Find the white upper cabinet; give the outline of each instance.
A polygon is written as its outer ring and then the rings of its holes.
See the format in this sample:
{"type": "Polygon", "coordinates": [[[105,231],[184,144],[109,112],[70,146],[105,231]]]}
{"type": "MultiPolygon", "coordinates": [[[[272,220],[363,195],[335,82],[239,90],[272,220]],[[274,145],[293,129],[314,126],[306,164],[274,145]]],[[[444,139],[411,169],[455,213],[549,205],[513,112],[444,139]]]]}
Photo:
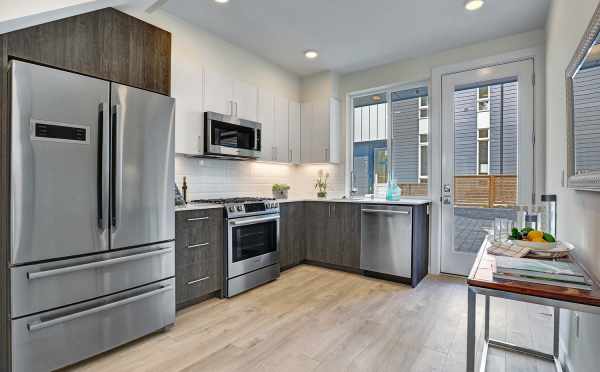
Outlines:
{"type": "Polygon", "coordinates": [[[332,98],[329,99],[314,102],[302,103],[301,108],[301,159],[302,163],[340,163],[340,139],[339,100],[332,98]]]}
{"type": "Polygon", "coordinates": [[[241,118],[252,121],[257,121],[258,117],[258,91],[257,87],[247,83],[236,80],[233,83],[233,106],[234,112],[233,114],[241,118]]]}
{"type": "Polygon", "coordinates": [[[274,116],[274,95],[263,89],[259,89],[258,108],[258,122],[262,124],[261,131],[261,151],[260,160],[269,161],[275,161],[275,146],[276,138],[274,116]]]}
{"type": "Polygon", "coordinates": [[[274,116],[275,120],[275,136],[276,140],[275,145],[275,161],[287,163],[291,161],[289,150],[289,102],[286,98],[276,97],[275,100],[275,112],[274,116]]]}
{"type": "Polygon", "coordinates": [[[290,162],[294,164],[301,164],[301,112],[300,103],[291,101],[289,103],[289,135],[288,139],[290,156],[290,162]]]}
{"type": "Polygon", "coordinates": [[[234,85],[234,80],[221,73],[208,70],[204,70],[204,96],[205,100],[204,105],[205,111],[215,112],[226,115],[232,115],[234,109],[233,105],[234,97],[233,89],[234,85]]]}
{"type": "Polygon", "coordinates": [[[253,121],[257,121],[258,97],[258,89],[252,85],[229,77],[221,73],[209,70],[205,70],[204,75],[204,83],[205,111],[210,111],[220,113],[226,115],[230,115],[253,121]]]}
{"type": "Polygon", "coordinates": [[[314,103],[310,102],[306,102],[301,104],[301,163],[312,163],[312,145],[311,147],[312,139],[311,135],[312,133],[312,128],[314,120],[314,103]]]}
{"type": "Polygon", "coordinates": [[[190,70],[188,74],[178,74],[174,75],[173,85],[174,89],[173,94],[176,98],[175,123],[175,152],[179,154],[190,155],[198,155],[203,139],[204,108],[203,101],[203,75],[194,73],[195,72],[190,70]],[[182,77],[185,76],[185,81],[182,77]]]}

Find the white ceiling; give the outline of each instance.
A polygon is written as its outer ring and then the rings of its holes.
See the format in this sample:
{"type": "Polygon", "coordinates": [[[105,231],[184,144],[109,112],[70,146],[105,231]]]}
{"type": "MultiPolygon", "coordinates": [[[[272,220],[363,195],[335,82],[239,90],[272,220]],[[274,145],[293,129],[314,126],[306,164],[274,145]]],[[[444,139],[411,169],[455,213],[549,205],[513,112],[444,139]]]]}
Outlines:
{"type": "Polygon", "coordinates": [[[162,9],[193,23],[231,42],[249,50],[297,74],[306,75],[325,70],[330,70],[342,73],[359,70],[406,58],[428,55],[440,51],[544,27],[551,0],[487,0],[483,8],[474,12],[464,10],[464,0],[232,0],[227,4],[218,4],[211,0],[169,0],[162,9]],[[317,49],[321,56],[315,61],[305,60],[303,50],[317,49]]]}

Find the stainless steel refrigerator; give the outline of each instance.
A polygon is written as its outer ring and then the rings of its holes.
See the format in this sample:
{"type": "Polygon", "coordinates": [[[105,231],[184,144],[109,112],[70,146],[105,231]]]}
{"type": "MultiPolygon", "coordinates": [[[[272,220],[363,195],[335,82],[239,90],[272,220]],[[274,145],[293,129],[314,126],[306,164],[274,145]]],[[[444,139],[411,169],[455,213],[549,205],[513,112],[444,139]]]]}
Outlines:
{"type": "Polygon", "coordinates": [[[10,65],[11,149],[11,311],[12,366],[15,372],[46,371],[68,365],[173,324],[175,320],[174,257],[174,100],[169,97],[119,84],[13,60],[10,65]]]}

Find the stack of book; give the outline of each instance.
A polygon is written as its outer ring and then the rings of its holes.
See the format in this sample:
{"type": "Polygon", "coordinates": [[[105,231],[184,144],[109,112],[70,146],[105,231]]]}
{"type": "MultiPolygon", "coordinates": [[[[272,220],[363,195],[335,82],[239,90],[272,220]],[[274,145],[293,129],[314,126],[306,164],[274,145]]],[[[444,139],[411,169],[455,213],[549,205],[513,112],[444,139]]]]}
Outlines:
{"type": "Polygon", "coordinates": [[[592,283],[585,273],[575,263],[564,261],[554,261],[520,258],[498,256],[496,259],[496,267],[494,268],[493,275],[495,279],[502,279],[552,285],[591,291],[592,287],[592,283]]]}

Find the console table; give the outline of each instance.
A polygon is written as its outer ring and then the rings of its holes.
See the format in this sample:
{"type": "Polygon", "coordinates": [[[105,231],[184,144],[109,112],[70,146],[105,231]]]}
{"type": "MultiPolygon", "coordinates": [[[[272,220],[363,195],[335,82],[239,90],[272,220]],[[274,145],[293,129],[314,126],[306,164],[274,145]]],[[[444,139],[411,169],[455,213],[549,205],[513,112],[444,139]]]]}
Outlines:
{"type": "MultiPolygon", "coordinates": [[[[487,253],[488,240],[486,239],[482,245],[467,280],[468,288],[468,319],[467,342],[467,372],[475,372],[476,322],[476,307],[477,295],[483,295],[485,300],[484,325],[484,347],[481,358],[480,371],[485,371],[488,348],[493,347],[499,348],[509,351],[526,354],[535,357],[548,360],[554,363],[557,371],[562,372],[562,367],[559,361],[559,318],[560,309],[567,309],[582,312],[600,314],[600,287],[595,279],[592,291],[585,291],[571,288],[499,279],[493,279],[493,271],[496,256],[487,253]],[[554,307],[554,322],[553,353],[549,354],[539,351],[490,338],[489,332],[490,312],[490,297],[494,297],[554,307]]],[[[573,261],[589,274],[576,258],[572,254],[567,260],[573,261]]]]}

